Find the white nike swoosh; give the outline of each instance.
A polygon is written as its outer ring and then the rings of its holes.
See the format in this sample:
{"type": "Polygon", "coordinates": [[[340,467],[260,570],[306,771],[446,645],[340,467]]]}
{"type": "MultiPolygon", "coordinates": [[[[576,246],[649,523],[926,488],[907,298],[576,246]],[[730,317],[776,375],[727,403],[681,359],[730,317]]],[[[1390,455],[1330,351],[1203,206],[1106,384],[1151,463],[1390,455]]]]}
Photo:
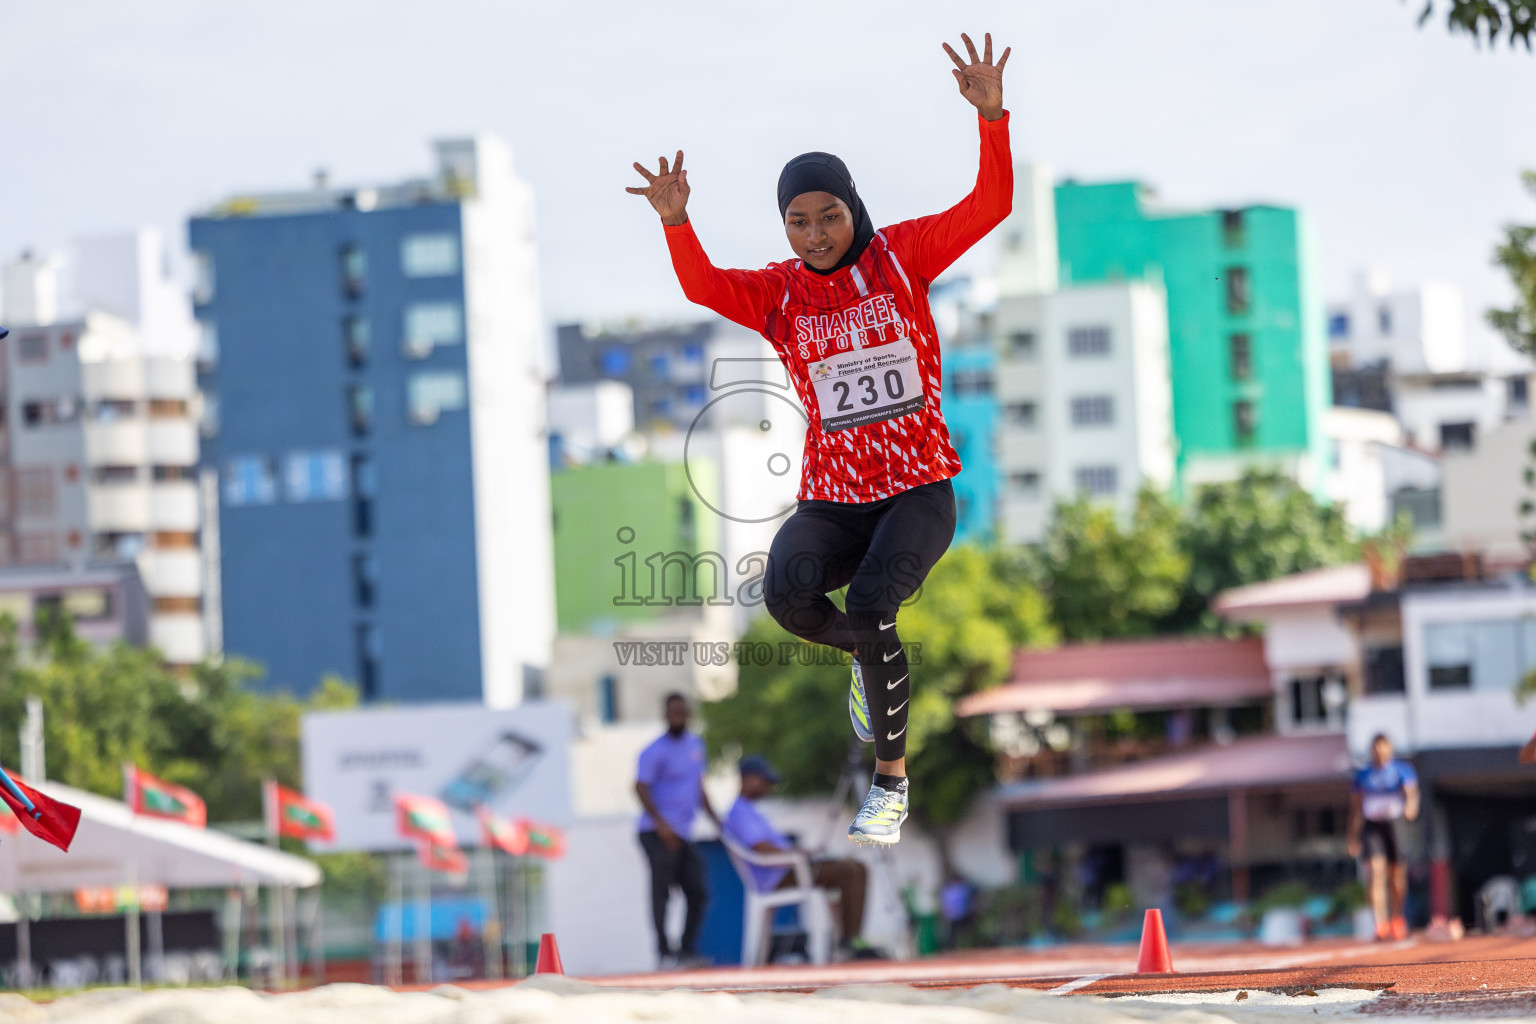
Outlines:
{"type": "Polygon", "coordinates": [[[908,678],[908,674],[904,674],[902,677],[886,685],[888,690],[893,689],[908,678]]]}
{"type": "Polygon", "coordinates": [[[889,624],[882,622],[878,625],[881,630],[889,629],[894,627],[896,623],[894,621],[889,624]]]}
{"type": "Polygon", "coordinates": [[[889,662],[895,657],[902,653],[901,649],[899,646],[897,650],[888,655],[883,655],[883,662],[889,662]]]}
{"type": "Polygon", "coordinates": [[[887,738],[889,740],[893,740],[901,736],[906,730],[905,725],[902,730],[894,733],[888,733],[887,738]]]}
{"type": "Polygon", "coordinates": [[[909,699],[905,700],[901,704],[887,710],[887,715],[892,716],[908,703],[909,699]]]}

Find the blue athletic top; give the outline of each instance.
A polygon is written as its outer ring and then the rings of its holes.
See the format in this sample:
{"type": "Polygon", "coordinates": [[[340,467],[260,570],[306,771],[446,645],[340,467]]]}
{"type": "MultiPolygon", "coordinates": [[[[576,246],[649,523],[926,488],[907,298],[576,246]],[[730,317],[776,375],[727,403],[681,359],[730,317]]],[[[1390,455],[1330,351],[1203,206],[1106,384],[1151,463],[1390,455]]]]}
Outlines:
{"type": "Polygon", "coordinates": [[[1406,787],[1419,785],[1415,769],[1406,761],[1394,759],[1380,768],[1373,763],[1357,770],[1353,782],[1353,791],[1361,795],[1362,815],[1367,821],[1386,821],[1402,818],[1406,812],[1406,787]]]}

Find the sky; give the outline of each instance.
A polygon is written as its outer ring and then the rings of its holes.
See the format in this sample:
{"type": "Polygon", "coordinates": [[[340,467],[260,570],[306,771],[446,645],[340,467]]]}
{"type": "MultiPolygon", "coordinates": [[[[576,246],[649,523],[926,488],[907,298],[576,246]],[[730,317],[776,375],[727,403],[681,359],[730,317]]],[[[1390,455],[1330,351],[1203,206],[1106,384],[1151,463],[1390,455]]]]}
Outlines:
{"type": "MultiPolygon", "coordinates": [[[[689,215],[717,264],[756,267],[788,255],[773,195],[778,169],[799,151],[827,149],[846,159],[877,224],[939,211],[965,195],[974,179],[977,151],[974,112],[959,96],[940,43],[988,31],[1014,50],[1003,79],[1016,159],[1040,160],[1081,181],[1141,179],[1170,204],[1212,208],[1261,201],[1301,207],[1313,225],[1325,297],[1344,297],[1361,268],[1378,267],[1400,283],[1443,279],[1463,288],[1474,345],[1493,344],[1479,312],[1512,294],[1489,255],[1507,221],[1536,222],[1536,203],[1519,188],[1519,170],[1536,167],[1536,139],[1525,100],[1536,94],[1536,56],[1449,35],[1440,19],[1417,28],[1418,0],[1138,0],[966,2],[665,3],[348,0],[155,0],[147,5],[85,0],[68,4],[0,4],[0,257],[153,223],[184,244],[186,216],[236,192],[304,188],[321,168],[339,185],[388,182],[431,172],[430,140],[487,130],[505,137],[537,195],[544,319],[548,323],[694,315],[671,274],[655,213],[623,187],[639,181],[629,163],[684,149],[693,191],[689,215]]],[[[986,241],[960,267],[984,272],[994,254],[986,241]]]]}

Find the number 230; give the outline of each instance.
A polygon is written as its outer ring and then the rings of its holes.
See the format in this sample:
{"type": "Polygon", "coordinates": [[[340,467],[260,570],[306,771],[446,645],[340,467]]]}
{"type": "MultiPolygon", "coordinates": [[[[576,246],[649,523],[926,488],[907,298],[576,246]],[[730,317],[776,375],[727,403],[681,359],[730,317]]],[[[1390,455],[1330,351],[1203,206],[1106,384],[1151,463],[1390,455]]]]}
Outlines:
{"type": "MultiPolygon", "coordinates": [[[[904,385],[900,373],[894,369],[889,369],[883,376],[885,398],[890,401],[898,400],[904,396],[904,385]]],[[[870,406],[879,403],[882,397],[873,377],[867,374],[857,377],[855,383],[864,389],[859,399],[863,405],[870,406]]],[[[838,395],[837,411],[846,411],[855,408],[850,401],[851,387],[846,381],[838,381],[833,384],[833,389],[838,395]]]]}

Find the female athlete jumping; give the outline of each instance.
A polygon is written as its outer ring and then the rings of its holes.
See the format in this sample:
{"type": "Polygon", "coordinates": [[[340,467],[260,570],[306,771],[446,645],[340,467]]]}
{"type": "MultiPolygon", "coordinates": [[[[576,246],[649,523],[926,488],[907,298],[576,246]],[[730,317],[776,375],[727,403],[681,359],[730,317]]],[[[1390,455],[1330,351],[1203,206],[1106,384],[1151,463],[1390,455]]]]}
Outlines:
{"type": "Polygon", "coordinates": [[[964,34],[969,63],[945,43],[962,96],[979,111],[981,154],[977,183],[968,197],[944,213],[875,229],[843,161],[827,153],[809,152],[789,161],[778,180],[778,206],[795,259],[755,271],[717,269],[710,263],[685,213],[690,188],[681,150],[654,173],[635,163],[648,185],[626,190],[646,198],[661,217],[675,271],[687,298],[767,337],[790,374],[809,420],[797,509],[774,537],[765,573],[765,605],[781,626],[804,639],[853,653],[849,711],[859,738],[876,744],[875,782],[848,832],[854,843],[897,843],[908,806],[905,743],[910,686],[907,658],[895,629],[899,605],[913,594],[951,543],[957,519],[951,478],[961,467],[942,415],[939,341],[926,295],[932,280],[1006,217],[1012,206],[1012,166],[1000,78],[1010,50],[993,63],[989,33],[981,55],[964,34]],[[846,586],[845,612],[826,596],[846,586]]]}

